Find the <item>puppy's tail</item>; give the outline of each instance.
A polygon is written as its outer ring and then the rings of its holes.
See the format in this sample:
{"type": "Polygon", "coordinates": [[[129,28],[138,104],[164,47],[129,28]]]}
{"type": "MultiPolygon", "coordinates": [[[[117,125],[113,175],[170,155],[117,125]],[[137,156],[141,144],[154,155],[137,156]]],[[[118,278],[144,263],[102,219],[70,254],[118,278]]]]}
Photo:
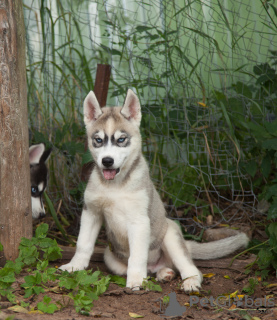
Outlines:
{"type": "Polygon", "coordinates": [[[222,257],[232,253],[238,249],[247,247],[249,240],[248,236],[244,233],[238,233],[238,234],[227,238],[215,241],[204,243],[200,243],[192,241],[186,241],[186,246],[192,258],[202,260],[214,259],[222,257]]]}

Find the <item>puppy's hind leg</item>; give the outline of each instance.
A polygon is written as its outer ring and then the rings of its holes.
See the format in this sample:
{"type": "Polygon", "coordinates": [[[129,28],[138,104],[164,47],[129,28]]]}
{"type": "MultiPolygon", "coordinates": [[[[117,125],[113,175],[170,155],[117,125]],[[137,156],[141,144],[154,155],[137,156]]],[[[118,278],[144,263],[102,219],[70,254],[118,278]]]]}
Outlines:
{"type": "Polygon", "coordinates": [[[168,223],[168,228],[165,236],[163,242],[163,250],[166,255],[170,258],[173,264],[178,270],[180,273],[181,277],[184,281],[182,285],[182,289],[187,293],[195,291],[198,291],[201,286],[202,279],[202,275],[200,271],[196,267],[191,259],[180,230],[177,224],[171,220],[167,219],[168,223]]]}
{"type": "Polygon", "coordinates": [[[104,259],[105,263],[107,266],[114,274],[119,275],[126,275],[127,273],[127,265],[125,264],[116,257],[110,249],[108,246],[105,250],[104,255],[104,259]]]}
{"type": "Polygon", "coordinates": [[[159,269],[156,274],[156,280],[157,280],[161,282],[168,282],[174,279],[176,275],[175,271],[170,268],[166,267],[162,267],[164,268],[159,269]]]}
{"type": "Polygon", "coordinates": [[[159,256],[158,262],[154,264],[148,264],[148,271],[152,273],[156,273],[156,280],[162,282],[168,282],[174,279],[176,275],[175,271],[173,269],[173,265],[170,258],[166,256],[166,252],[161,252],[161,251],[160,247],[157,251],[153,250],[151,252],[154,257],[154,261],[156,260],[155,257],[159,256]]]}

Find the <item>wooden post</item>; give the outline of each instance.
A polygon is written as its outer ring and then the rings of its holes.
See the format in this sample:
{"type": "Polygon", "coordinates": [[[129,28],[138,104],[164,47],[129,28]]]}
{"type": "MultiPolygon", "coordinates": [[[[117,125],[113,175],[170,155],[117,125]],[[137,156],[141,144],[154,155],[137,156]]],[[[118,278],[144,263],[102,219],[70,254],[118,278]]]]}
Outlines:
{"type": "MultiPolygon", "coordinates": [[[[108,92],[109,83],[111,71],[111,66],[109,65],[102,64],[98,64],[97,67],[96,77],[94,87],[94,92],[99,103],[101,107],[104,107],[106,104],[108,92]]],[[[81,173],[81,177],[82,181],[88,181],[88,179],[90,175],[93,168],[93,163],[91,162],[84,165],[83,165],[81,173]]],[[[86,141],[85,150],[87,150],[87,139],[86,141]]]]}
{"type": "Polygon", "coordinates": [[[32,238],[32,224],[30,182],[29,153],[27,110],[26,67],[25,54],[25,30],[23,14],[23,5],[21,0],[0,0],[0,241],[4,247],[4,254],[0,251],[0,266],[6,260],[14,260],[18,255],[18,246],[22,237],[32,238]]]}
{"type": "Polygon", "coordinates": [[[109,83],[111,71],[111,65],[99,64],[97,66],[97,70],[95,82],[94,87],[94,92],[98,101],[100,105],[100,107],[104,107],[106,104],[108,92],[109,83]]]}

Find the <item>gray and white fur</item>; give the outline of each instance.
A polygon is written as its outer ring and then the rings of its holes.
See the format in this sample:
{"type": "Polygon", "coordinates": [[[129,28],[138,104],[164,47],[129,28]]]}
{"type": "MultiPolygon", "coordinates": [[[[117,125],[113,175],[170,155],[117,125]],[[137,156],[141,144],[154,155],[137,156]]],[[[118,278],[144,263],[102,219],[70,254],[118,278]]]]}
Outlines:
{"type": "Polygon", "coordinates": [[[134,92],[128,90],[123,107],[105,107],[101,109],[93,91],[88,94],[84,102],[84,120],[86,127],[89,148],[95,162],[95,168],[90,176],[84,196],[84,207],[82,212],[80,232],[78,238],[76,252],[70,263],[63,265],[60,269],[69,271],[82,270],[88,267],[90,258],[93,253],[95,242],[101,227],[104,221],[110,246],[106,248],[104,258],[106,264],[111,271],[119,275],[127,275],[127,287],[138,289],[147,276],[147,272],[155,273],[158,281],[170,281],[175,275],[175,271],[179,272],[183,281],[182,287],[185,292],[197,291],[201,287],[202,275],[193,262],[192,258],[203,259],[210,259],[222,257],[240,248],[247,246],[249,239],[243,232],[223,240],[202,244],[191,241],[185,241],[177,224],[166,217],[166,211],[149,175],[149,169],[145,159],[142,154],[140,129],[141,113],[140,103],[134,92]]]}

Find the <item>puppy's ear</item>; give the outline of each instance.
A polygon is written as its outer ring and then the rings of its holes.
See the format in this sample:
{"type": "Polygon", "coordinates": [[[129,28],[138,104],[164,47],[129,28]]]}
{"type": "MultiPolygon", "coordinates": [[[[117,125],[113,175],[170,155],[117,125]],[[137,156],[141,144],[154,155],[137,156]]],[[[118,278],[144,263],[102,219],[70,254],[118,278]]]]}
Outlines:
{"type": "Polygon", "coordinates": [[[45,151],[42,155],[40,159],[40,163],[44,163],[42,162],[46,163],[48,160],[52,151],[52,148],[49,148],[49,149],[45,151]]]}
{"type": "Polygon", "coordinates": [[[34,145],[33,144],[30,148],[29,146],[29,161],[31,165],[33,164],[37,164],[39,163],[42,156],[45,150],[45,145],[42,143],[34,145]]]}
{"type": "Polygon", "coordinates": [[[130,89],[128,89],[127,95],[123,106],[121,110],[121,114],[126,118],[131,121],[134,121],[138,127],[139,125],[140,127],[141,115],[141,109],[139,100],[135,93],[130,89]]]}
{"type": "Polygon", "coordinates": [[[93,91],[90,91],[88,95],[86,97],[84,101],[84,119],[85,125],[87,125],[91,122],[93,122],[97,120],[102,113],[102,112],[101,108],[93,91]]]}

